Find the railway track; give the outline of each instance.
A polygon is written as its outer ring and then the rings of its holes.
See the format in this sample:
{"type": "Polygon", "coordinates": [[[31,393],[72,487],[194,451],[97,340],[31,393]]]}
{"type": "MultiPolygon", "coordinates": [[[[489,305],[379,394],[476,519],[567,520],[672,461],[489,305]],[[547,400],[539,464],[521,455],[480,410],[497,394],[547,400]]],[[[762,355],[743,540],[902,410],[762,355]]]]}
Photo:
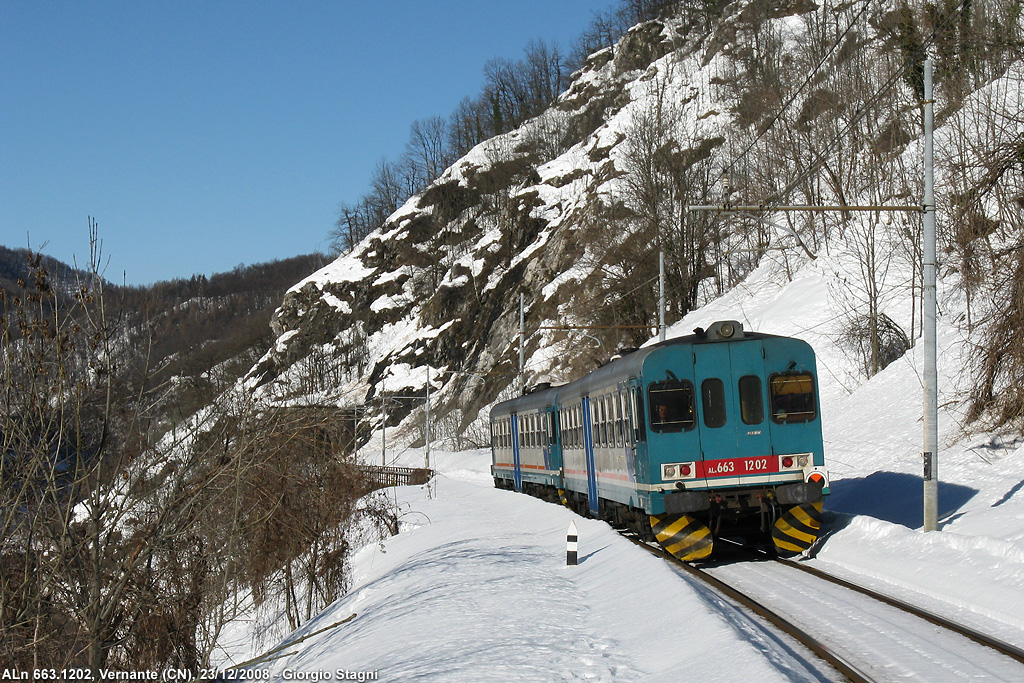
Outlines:
{"type": "Polygon", "coordinates": [[[1024,650],[1011,644],[917,607],[906,602],[872,590],[835,576],[814,567],[783,559],[773,559],[776,562],[810,574],[821,579],[867,596],[958,634],[984,646],[991,648],[1024,665],[1024,650]]]}
{"type": "MultiPolygon", "coordinates": [[[[1024,650],[894,598],[860,586],[817,569],[788,560],[736,564],[729,567],[705,570],[677,559],[658,546],[645,542],[634,536],[625,535],[631,542],[660,557],[759,616],[809,649],[847,680],[857,682],[903,679],[908,671],[901,671],[898,662],[914,660],[910,667],[919,666],[933,675],[922,674],[919,680],[955,680],[980,671],[988,675],[990,680],[1024,680],[1024,650]],[[850,599],[826,597],[815,607],[796,608],[791,604],[752,595],[758,591],[743,587],[744,581],[752,585],[763,583],[781,583],[795,571],[803,572],[858,597],[850,599]],[[836,629],[817,618],[808,618],[807,612],[819,617],[830,611],[836,612],[835,623],[851,623],[850,629],[883,646],[867,644],[862,651],[841,639],[836,629]],[[970,643],[964,645],[972,654],[960,656],[955,646],[944,650],[942,643],[957,636],[968,639],[970,643]],[[881,610],[897,610],[902,616],[870,614],[878,611],[867,602],[881,610]],[[829,633],[834,641],[824,642],[812,632],[829,633]],[[753,578],[740,576],[745,572],[753,572],[753,578]],[[941,672],[943,677],[935,677],[935,671],[941,672]],[[880,647],[873,655],[871,647],[880,647]],[[881,664],[871,661],[876,656],[881,664]]],[[[803,582],[798,590],[778,587],[781,594],[817,594],[829,592],[803,582]]],[[[759,591],[771,596],[772,588],[759,591]]]]}
{"type": "Polygon", "coordinates": [[[672,555],[659,546],[650,544],[631,534],[622,534],[629,540],[641,548],[673,564],[691,576],[711,586],[722,594],[730,598],[793,638],[831,666],[849,681],[856,683],[875,683],[874,680],[809,633],[781,615],[749,596],[687,562],[682,561],[672,555]]]}

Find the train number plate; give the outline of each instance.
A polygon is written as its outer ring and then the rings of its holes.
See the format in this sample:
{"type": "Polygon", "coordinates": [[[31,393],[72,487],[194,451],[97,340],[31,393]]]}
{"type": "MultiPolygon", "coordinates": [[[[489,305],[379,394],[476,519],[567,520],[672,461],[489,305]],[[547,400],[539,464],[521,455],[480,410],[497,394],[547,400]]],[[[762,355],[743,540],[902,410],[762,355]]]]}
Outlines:
{"type": "Polygon", "coordinates": [[[762,457],[751,457],[715,460],[703,461],[703,473],[698,466],[697,476],[711,477],[738,476],[778,472],[778,457],[764,456],[762,457]]]}

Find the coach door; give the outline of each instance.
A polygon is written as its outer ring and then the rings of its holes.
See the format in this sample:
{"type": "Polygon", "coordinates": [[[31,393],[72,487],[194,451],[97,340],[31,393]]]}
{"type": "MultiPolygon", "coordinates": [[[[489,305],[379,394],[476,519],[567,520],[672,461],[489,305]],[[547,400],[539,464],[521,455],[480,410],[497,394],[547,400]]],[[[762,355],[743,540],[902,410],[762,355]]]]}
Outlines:
{"type": "Polygon", "coordinates": [[[518,414],[513,414],[511,418],[513,461],[513,472],[514,488],[517,492],[522,490],[522,479],[520,449],[520,442],[518,420],[518,414]]]}
{"type": "Polygon", "coordinates": [[[694,363],[698,413],[698,425],[701,435],[702,456],[705,461],[705,474],[709,477],[738,476],[764,473],[771,463],[769,458],[762,464],[759,460],[750,464],[746,459],[771,454],[770,434],[764,423],[763,394],[763,360],[760,352],[761,342],[734,344],[714,343],[694,345],[694,363]]]}
{"type": "MultiPolygon", "coordinates": [[[[730,345],[732,375],[733,377],[732,392],[736,400],[736,419],[732,420],[736,431],[737,447],[737,455],[741,457],[756,457],[772,455],[772,437],[768,418],[765,397],[768,390],[764,383],[765,365],[763,354],[763,342],[755,340],[730,345]]],[[[775,467],[774,459],[768,458],[767,471],[773,471],[775,467]]],[[[760,468],[760,459],[754,464],[756,469],[760,468]]]]}
{"type": "Polygon", "coordinates": [[[589,397],[582,397],[584,444],[584,449],[586,461],[588,488],[588,503],[591,514],[596,516],[598,512],[598,498],[597,475],[595,469],[594,440],[593,436],[591,412],[593,408],[589,397]]]}

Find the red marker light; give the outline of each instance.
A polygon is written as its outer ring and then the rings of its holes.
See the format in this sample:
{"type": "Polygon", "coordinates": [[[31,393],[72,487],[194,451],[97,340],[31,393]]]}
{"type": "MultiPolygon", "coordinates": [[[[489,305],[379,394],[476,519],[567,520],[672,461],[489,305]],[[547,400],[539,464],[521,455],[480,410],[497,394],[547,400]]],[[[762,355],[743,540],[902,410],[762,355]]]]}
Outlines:
{"type": "Polygon", "coordinates": [[[681,464],[680,467],[680,476],[689,476],[691,472],[691,466],[688,464],[681,464]]]}
{"type": "Polygon", "coordinates": [[[786,468],[792,467],[794,462],[792,457],[788,456],[782,457],[782,466],[786,468]]]}

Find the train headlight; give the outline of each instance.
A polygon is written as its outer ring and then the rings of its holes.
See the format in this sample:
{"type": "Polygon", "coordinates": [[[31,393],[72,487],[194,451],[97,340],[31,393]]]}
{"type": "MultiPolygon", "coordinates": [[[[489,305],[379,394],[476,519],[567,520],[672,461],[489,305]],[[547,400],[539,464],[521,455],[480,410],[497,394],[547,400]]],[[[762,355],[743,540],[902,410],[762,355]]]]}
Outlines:
{"type": "Polygon", "coordinates": [[[675,463],[671,464],[662,464],[662,480],[677,480],[694,478],[695,474],[695,467],[693,463],[675,463]]]}
{"type": "Polygon", "coordinates": [[[735,331],[735,327],[730,323],[727,322],[722,324],[719,328],[719,333],[721,337],[726,338],[730,338],[734,335],[735,331]]]}
{"type": "Polygon", "coordinates": [[[808,465],[812,456],[810,453],[804,453],[802,454],[792,454],[779,456],[779,467],[780,471],[789,471],[801,469],[805,469],[808,465]]]}

